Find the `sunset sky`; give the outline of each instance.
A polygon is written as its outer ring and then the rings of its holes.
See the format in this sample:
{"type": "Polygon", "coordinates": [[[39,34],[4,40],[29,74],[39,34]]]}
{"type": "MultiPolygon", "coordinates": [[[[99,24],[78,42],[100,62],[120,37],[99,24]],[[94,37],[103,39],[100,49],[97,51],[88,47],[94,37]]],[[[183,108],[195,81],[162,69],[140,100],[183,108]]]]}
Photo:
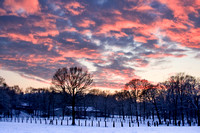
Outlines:
{"type": "Polygon", "coordinates": [[[4,77],[8,85],[18,85],[23,88],[30,87],[49,87],[51,84],[51,78],[58,68],[76,66],[80,66],[94,75],[95,87],[102,89],[119,89],[123,88],[124,84],[134,78],[143,78],[156,83],[164,81],[170,76],[178,72],[183,72],[200,78],[200,0],[0,0],[0,76],[4,77]]]}

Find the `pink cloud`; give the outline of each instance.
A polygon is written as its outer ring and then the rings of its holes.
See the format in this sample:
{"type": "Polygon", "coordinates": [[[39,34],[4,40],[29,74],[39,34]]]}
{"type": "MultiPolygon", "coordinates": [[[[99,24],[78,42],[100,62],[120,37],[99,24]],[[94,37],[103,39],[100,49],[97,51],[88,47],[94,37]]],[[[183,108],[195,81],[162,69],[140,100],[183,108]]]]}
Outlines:
{"type": "Polygon", "coordinates": [[[181,54],[171,54],[157,53],[153,53],[155,54],[143,55],[144,56],[150,58],[158,58],[171,57],[175,57],[180,58],[185,56],[187,55],[181,54]]]}
{"type": "Polygon", "coordinates": [[[32,34],[25,35],[14,33],[8,33],[0,35],[0,37],[6,37],[10,38],[15,41],[20,41],[18,40],[23,41],[32,42],[33,44],[37,44],[38,43],[37,38],[36,40],[32,34]]]}
{"type": "Polygon", "coordinates": [[[41,37],[46,37],[50,35],[53,36],[55,36],[59,34],[59,31],[57,30],[51,29],[53,30],[48,30],[44,32],[37,32],[36,34],[41,37]]]}
{"type": "Polygon", "coordinates": [[[173,11],[174,17],[180,19],[184,20],[188,20],[188,14],[192,12],[194,13],[198,13],[196,9],[194,9],[199,7],[195,4],[198,4],[199,1],[193,0],[188,1],[186,0],[175,0],[177,1],[171,0],[159,0],[161,3],[166,5],[173,11]],[[186,3],[188,4],[185,4],[186,3]]]}
{"type": "Polygon", "coordinates": [[[3,3],[6,8],[7,9],[13,12],[24,12],[24,11],[29,14],[33,14],[38,12],[39,10],[40,12],[40,5],[38,0],[29,0],[31,1],[27,0],[5,0],[4,3],[3,3]]]}
{"type": "Polygon", "coordinates": [[[72,27],[67,27],[62,30],[60,31],[65,32],[78,32],[78,30],[76,28],[72,27]]]}
{"type": "Polygon", "coordinates": [[[83,58],[94,59],[101,58],[101,54],[94,50],[86,48],[83,48],[79,50],[71,50],[63,51],[65,50],[59,51],[60,56],[61,55],[63,56],[61,57],[66,57],[77,58],[81,58],[85,57],[83,58]]]}
{"type": "Polygon", "coordinates": [[[6,15],[6,11],[4,9],[0,8],[0,16],[6,15]]]}
{"type": "Polygon", "coordinates": [[[67,38],[66,40],[67,42],[76,43],[80,43],[76,41],[76,39],[67,38]]]}
{"type": "Polygon", "coordinates": [[[147,43],[148,38],[141,36],[134,36],[134,41],[145,43],[147,43]]]}
{"type": "Polygon", "coordinates": [[[171,20],[163,19],[162,21],[156,22],[160,27],[163,31],[161,33],[166,36],[170,38],[171,40],[181,44],[183,46],[185,46],[191,48],[200,48],[199,42],[200,44],[200,37],[199,39],[200,33],[199,35],[200,29],[200,28],[194,28],[194,26],[192,22],[187,22],[187,25],[191,26],[189,30],[188,27],[181,22],[179,21],[173,22],[175,21],[171,20]]]}
{"type": "Polygon", "coordinates": [[[95,22],[91,20],[87,19],[85,19],[81,21],[76,24],[80,27],[87,28],[91,26],[95,26],[95,22]]]}
{"type": "Polygon", "coordinates": [[[85,7],[78,2],[72,2],[67,4],[66,3],[65,7],[71,14],[76,15],[80,15],[83,11],[84,13],[85,7]]]}

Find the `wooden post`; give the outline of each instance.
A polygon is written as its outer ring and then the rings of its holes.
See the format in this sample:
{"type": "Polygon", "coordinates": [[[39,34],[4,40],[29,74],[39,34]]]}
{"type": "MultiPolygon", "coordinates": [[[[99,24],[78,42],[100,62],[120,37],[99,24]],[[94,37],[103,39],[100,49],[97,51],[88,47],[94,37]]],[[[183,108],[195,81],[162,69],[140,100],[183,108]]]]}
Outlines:
{"type": "Polygon", "coordinates": [[[121,121],[121,127],[123,127],[123,121],[121,121]]]}
{"type": "Polygon", "coordinates": [[[85,119],[85,126],[87,126],[87,121],[85,119]]]}
{"type": "Polygon", "coordinates": [[[107,124],[105,119],[105,127],[107,127],[107,124]]]}
{"type": "Polygon", "coordinates": [[[131,122],[129,120],[129,127],[131,127],[131,122]]]}
{"type": "Polygon", "coordinates": [[[98,121],[98,125],[100,128],[100,121],[98,121]]]}
{"type": "Polygon", "coordinates": [[[80,120],[78,120],[78,126],[80,126],[80,120]]]}
{"type": "Polygon", "coordinates": [[[93,128],[93,121],[92,119],[91,125],[93,128]]]}
{"type": "Polygon", "coordinates": [[[115,127],[115,121],[113,121],[113,127],[115,127]]]}

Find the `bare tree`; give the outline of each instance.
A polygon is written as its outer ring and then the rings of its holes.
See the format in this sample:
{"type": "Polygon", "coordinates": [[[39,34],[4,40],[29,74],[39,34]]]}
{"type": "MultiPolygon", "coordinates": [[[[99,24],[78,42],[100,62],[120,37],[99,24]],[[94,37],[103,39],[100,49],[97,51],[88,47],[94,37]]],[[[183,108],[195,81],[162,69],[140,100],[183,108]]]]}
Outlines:
{"type": "Polygon", "coordinates": [[[145,89],[146,89],[146,88],[149,84],[147,80],[141,79],[143,80],[138,79],[134,79],[132,80],[128,83],[125,84],[125,89],[128,97],[132,102],[133,103],[134,103],[136,115],[136,120],[138,123],[138,101],[139,101],[142,94],[142,90],[145,89]]]}
{"type": "Polygon", "coordinates": [[[76,67],[72,67],[70,68],[64,68],[58,69],[56,73],[55,73],[53,77],[52,82],[56,87],[62,89],[63,95],[66,95],[66,93],[70,94],[70,95],[72,99],[71,103],[72,105],[72,125],[75,125],[75,105],[76,99],[79,94],[83,93],[83,91],[87,89],[92,83],[93,82],[92,77],[87,71],[83,71],[83,69],[81,68],[76,67]]]}
{"type": "Polygon", "coordinates": [[[5,79],[4,78],[0,76],[0,86],[1,86],[5,83],[5,79]]]}
{"type": "Polygon", "coordinates": [[[193,78],[191,78],[189,86],[190,87],[189,92],[190,97],[189,95],[189,97],[191,102],[194,107],[194,108],[196,111],[197,112],[198,126],[200,126],[200,80],[197,80],[197,81],[193,78]]]}
{"type": "Polygon", "coordinates": [[[167,87],[168,91],[168,98],[169,102],[171,102],[173,106],[173,112],[174,124],[177,125],[177,118],[179,113],[181,116],[182,124],[184,127],[184,114],[185,112],[184,108],[186,108],[184,103],[187,103],[188,99],[187,98],[190,91],[191,90],[193,89],[196,81],[195,82],[195,78],[189,75],[185,75],[184,73],[179,73],[174,76],[171,76],[169,79],[169,81],[165,82],[165,86],[167,87]]]}
{"type": "Polygon", "coordinates": [[[160,101],[160,97],[162,96],[162,91],[163,91],[161,86],[158,84],[156,85],[149,85],[149,86],[146,92],[146,96],[148,100],[148,101],[152,103],[156,111],[157,116],[159,121],[159,124],[161,124],[161,120],[160,113],[158,106],[158,102],[160,101]]]}
{"type": "Polygon", "coordinates": [[[123,118],[124,121],[125,117],[125,103],[127,96],[126,97],[126,92],[122,91],[118,92],[116,92],[115,96],[114,96],[116,100],[118,103],[119,112],[121,112],[118,114],[122,114],[123,118]]]}

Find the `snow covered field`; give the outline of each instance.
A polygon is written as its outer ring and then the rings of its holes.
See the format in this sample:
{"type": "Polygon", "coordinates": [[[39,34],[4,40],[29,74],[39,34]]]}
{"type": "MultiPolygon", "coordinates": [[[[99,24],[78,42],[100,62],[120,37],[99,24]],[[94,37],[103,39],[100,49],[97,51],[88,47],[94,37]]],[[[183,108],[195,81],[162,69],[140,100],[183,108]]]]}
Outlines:
{"type": "Polygon", "coordinates": [[[0,133],[199,133],[200,131],[200,127],[194,126],[196,127],[168,127],[164,126],[156,127],[115,127],[117,128],[109,127],[93,127],[75,126],[55,125],[49,125],[29,123],[25,123],[5,122],[0,122],[0,133]]]}

